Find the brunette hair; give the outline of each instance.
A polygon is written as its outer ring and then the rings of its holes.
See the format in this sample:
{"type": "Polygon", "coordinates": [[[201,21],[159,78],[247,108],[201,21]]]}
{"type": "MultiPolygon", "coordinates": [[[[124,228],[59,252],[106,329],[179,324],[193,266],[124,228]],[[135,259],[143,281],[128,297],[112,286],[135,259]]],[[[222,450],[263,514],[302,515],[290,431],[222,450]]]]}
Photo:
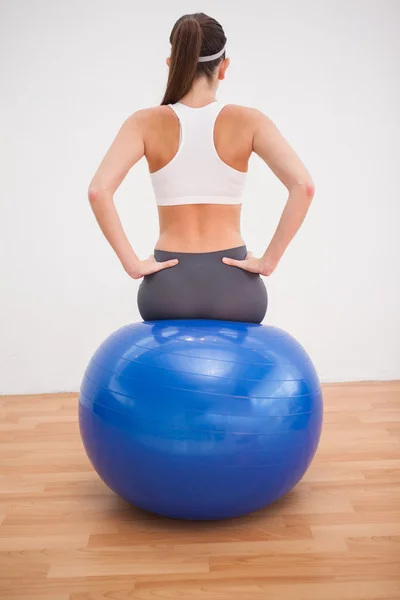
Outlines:
{"type": "Polygon", "coordinates": [[[204,74],[210,81],[216,68],[221,61],[225,59],[225,52],[220,58],[206,62],[198,62],[199,56],[210,56],[219,52],[223,49],[226,43],[226,37],[222,27],[216,20],[203,13],[195,13],[182,16],[174,25],[170,35],[171,51],[171,62],[166,90],[161,105],[176,103],[187,94],[196,78],[204,74]]]}

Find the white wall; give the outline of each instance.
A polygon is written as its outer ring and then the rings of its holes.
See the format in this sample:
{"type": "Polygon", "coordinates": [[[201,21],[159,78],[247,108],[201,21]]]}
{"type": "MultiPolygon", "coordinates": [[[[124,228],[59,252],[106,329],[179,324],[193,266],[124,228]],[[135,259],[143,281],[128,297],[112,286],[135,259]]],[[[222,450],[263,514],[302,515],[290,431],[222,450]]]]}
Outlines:
{"type": "MultiPolygon", "coordinates": [[[[159,103],[165,84],[169,29],[180,14],[201,9],[220,20],[226,29],[232,65],[220,92],[220,100],[255,106],[270,115],[309,167],[316,185],[316,196],[309,218],[274,275],[268,282],[271,306],[266,321],[290,330],[308,349],[324,381],[400,378],[399,207],[400,122],[399,35],[400,4],[395,0],[292,0],[210,1],[175,0],[140,3],[130,0],[67,0],[0,0],[0,120],[1,220],[0,224],[1,298],[0,393],[26,393],[77,390],[84,369],[94,349],[112,330],[139,317],[136,305],[137,283],[125,275],[97,228],[86,198],[87,184],[124,118],[137,109],[159,103]]],[[[250,249],[262,253],[275,227],[286,196],[285,189],[259,160],[254,158],[247,188],[243,230],[250,249]]],[[[157,233],[156,211],[145,166],[142,162],[130,174],[116,195],[123,221],[135,249],[143,258],[151,252],[157,233]]]]}

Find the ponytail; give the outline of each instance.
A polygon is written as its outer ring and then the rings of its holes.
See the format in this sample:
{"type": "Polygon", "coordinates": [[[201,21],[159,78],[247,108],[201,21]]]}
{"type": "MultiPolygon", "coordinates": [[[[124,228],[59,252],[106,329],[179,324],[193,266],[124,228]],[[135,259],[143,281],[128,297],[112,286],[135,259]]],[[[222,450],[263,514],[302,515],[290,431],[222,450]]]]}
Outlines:
{"type": "Polygon", "coordinates": [[[198,60],[200,55],[202,43],[202,31],[201,26],[196,18],[190,14],[178,21],[171,35],[171,45],[172,43],[171,58],[167,87],[161,104],[164,105],[176,103],[189,92],[195,78],[198,67],[198,60]]]}

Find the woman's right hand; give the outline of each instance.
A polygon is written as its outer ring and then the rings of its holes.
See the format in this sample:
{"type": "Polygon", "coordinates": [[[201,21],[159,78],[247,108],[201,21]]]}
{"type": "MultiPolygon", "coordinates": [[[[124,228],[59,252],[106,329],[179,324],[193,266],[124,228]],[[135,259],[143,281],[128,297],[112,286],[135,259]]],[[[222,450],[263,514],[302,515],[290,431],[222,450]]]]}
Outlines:
{"type": "Polygon", "coordinates": [[[134,279],[139,279],[147,275],[160,271],[164,269],[174,267],[179,263],[178,259],[172,259],[167,261],[161,262],[157,262],[154,255],[150,255],[147,260],[140,261],[136,261],[133,265],[128,265],[124,268],[128,275],[134,279]]]}

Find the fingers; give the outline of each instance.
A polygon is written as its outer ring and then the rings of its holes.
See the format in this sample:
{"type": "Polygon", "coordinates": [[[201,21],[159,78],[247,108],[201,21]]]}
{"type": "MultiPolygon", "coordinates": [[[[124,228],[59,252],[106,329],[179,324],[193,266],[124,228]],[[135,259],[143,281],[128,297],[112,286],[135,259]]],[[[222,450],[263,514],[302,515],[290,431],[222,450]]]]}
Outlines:
{"type": "Polygon", "coordinates": [[[166,261],[157,263],[157,271],[162,270],[164,269],[173,267],[177,265],[179,261],[177,260],[179,259],[173,259],[166,261]]]}
{"type": "Polygon", "coordinates": [[[237,260],[226,257],[224,257],[221,261],[230,266],[234,266],[246,270],[247,262],[246,260],[237,260]]]}

